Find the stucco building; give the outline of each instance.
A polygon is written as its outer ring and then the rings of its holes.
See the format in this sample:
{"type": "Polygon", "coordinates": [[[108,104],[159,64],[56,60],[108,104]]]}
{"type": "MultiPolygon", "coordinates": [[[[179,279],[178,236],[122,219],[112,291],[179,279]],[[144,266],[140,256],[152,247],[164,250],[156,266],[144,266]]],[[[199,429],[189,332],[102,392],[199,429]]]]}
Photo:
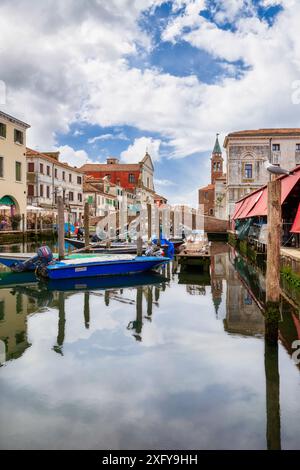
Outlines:
{"type": "Polygon", "coordinates": [[[279,129],[269,129],[247,130],[230,133],[225,139],[224,145],[227,155],[227,181],[226,198],[227,216],[231,217],[234,211],[235,202],[248,193],[259,188],[268,182],[269,175],[264,166],[264,162],[267,160],[289,170],[300,164],[300,129],[290,128],[283,128],[279,129]]]}
{"type": "Polygon", "coordinates": [[[28,148],[26,152],[27,162],[27,193],[28,205],[36,206],[50,212],[56,210],[57,206],[57,193],[61,191],[67,209],[70,213],[71,224],[81,220],[83,215],[83,173],[78,169],[60,161],[59,158],[59,152],[39,152],[28,148]]]}
{"type": "Polygon", "coordinates": [[[31,126],[1,111],[0,112],[0,211],[2,215],[9,217],[15,214],[24,214],[26,224],[26,207],[27,205],[26,196],[26,131],[31,126]]]}
{"type": "Polygon", "coordinates": [[[133,164],[120,163],[118,159],[110,157],[104,164],[85,164],[80,169],[84,174],[97,180],[105,178],[110,182],[129,192],[134,192],[138,201],[141,202],[153,202],[155,193],[153,180],[154,168],[150,155],[146,152],[145,157],[140,162],[133,164]]]}

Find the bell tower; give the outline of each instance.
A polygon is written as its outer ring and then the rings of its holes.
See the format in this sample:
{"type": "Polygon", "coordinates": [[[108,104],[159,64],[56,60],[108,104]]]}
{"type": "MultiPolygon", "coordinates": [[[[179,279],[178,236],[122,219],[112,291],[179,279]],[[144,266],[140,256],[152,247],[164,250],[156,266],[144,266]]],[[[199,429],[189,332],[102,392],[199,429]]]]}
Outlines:
{"type": "Polygon", "coordinates": [[[215,184],[215,180],[218,178],[223,176],[223,163],[224,161],[222,155],[222,151],[219,142],[218,138],[219,134],[216,134],[216,139],[211,159],[211,184],[215,184]]]}

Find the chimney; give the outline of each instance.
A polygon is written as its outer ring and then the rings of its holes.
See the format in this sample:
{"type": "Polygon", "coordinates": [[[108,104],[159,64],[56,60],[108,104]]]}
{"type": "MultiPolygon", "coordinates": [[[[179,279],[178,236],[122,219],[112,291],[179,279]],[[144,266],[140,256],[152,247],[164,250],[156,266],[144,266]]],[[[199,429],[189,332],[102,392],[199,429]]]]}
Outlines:
{"type": "Polygon", "coordinates": [[[118,164],[119,162],[118,158],[110,157],[108,158],[107,159],[107,164],[109,165],[118,164]]]}

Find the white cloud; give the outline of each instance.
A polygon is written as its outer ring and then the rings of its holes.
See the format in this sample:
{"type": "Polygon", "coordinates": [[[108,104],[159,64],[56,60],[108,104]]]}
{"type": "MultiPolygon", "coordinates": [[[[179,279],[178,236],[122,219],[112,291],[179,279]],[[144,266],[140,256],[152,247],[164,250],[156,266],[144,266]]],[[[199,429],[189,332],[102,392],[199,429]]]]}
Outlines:
{"type": "Polygon", "coordinates": [[[151,157],[154,162],[159,160],[160,156],[159,152],[161,144],[161,140],[147,137],[142,137],[134,140],[134,143],[128,147],[129,148],[121,153],[121,159],[127,163],[136,163],[141,161],[144,157],[147,150],[151,157]]]}
{"type": "Polygon", "coordinates": [[[164,187],[171,186],[175,186],[176,184],[175,182],[167,179],[155,179],[154,182],[156,185],[164,187]]]}
{"type": "Polygon", "coordinates": [[[89,158],[87,153],[83,150],[75,150],[71,147],[67,145],[63,146],[61,146],[56,149],[60,152],[60,161],[63,162],[67,163],[72,166],[80,167],[86,163],[93,163],[89,158]]]}
{"type": "Polygon", "coordinates": [[[127,136],[122,132],[115,134],[110,133],[104,134],[88,139],[88,143],[91,144],[98,142],[96,141],[115,140],[129,140],[127,136]]]}
{"type": "MultiPolygon", "coordinates": [[[[71,123],[80,121],[104,127],[130,125],[149,132],[160,133],[173,149],[169,157],[177,158],[210,149],[216,131],[224,133],[242,128],[284,126],[300,126],[299,106],[293,105],[291,84],[300,78],[300,48],[299,37],[300,3],[287,0],[278,1],[284,8],[272,27],[260,20],[248,8],[249,16],[237,16],[243,6],[249,4],[249,0],[222,2],[218,12],[223,14],[223,20],[232,13],[236,15],[236,31],[224,30],[198,14],[206,6],[204,1],[177,1],[173,8],[185,8],[184,13],[170,22],[163,33],[164,40],[186,41],[196,48],[203,49],[218,59],[231,62],[242,60],[249,68],[239,79],[234,74],[234,64],[224,66],[230,69],[230,76],[210,85],[200,82],[196,76],[177,77],[152,68],[139,69],[130,66],[126,59],[127,54],[138,54],[137,44],[147,50],[151,47],[151,39],[139,29],[137,20],[144,9],[163,2],[118,0],[107,2],[90,1],[88,7],[84,0],[62,2],[55,0],[40,3],[27,0],[2,0],[0,6],[0,36],[5,39],[5,48],[0,48],[0,63],[5,64],[0,73],[7,86],[7,104],[3,109],[30,123],[32,127],[28,134],[30,147],[52,148],[57,145],[57,133],[69,132],[71,123]]],[[[123,159],[136,161],[144,155],[147,144],[138,140],[124,152],[123,159]]],[[[152,151],[154,159],[158,158],[159,145],[152,151]]],[[[273,0],[264,0],[264,6],[274,4],[273,0]]]]}

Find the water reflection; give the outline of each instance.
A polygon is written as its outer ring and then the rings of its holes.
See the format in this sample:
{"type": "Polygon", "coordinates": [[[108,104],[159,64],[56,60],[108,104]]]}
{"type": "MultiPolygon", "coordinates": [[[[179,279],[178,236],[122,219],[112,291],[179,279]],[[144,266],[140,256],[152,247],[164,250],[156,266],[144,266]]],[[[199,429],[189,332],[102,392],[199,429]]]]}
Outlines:
{"type": "Polygon", "coordinates": [[[29,429],[28,437],[11,424],[8,431],[0,428],[0,447],[31,447],[35,441],[40,447],[85,448],[260,448],[281,449],[281,428],[285,428],[284,447],[299,448],[295,432],[297,425],[295,418],[300,411],[298,402],[299,374],[288,355],[293,353],[292,342],[299,337],[300,328],[298,311],[283,292],[278,330],[280,346],[264,341],[267,320],[264,316],[265,286],[263,273],[234,252],[223,248],[212,257],[210,272],[180,272],[176,262],[159,275],[133,276],[121,279],[67,281],[63,283],[37,283],[34,277],[25,275],[16,286],[14,277],[0,273],[0,337],[6,345],[6,366],[0,369],[0,384],[4,406],[0,414],[4,421],[10,419],[18,425],[18,416],[28,388],[32,404],[31,415],[26,417],[29,429]],[[280,402],[280,377],[283,373],[281,385],[285,391],[285,400],[290,397],[282,425],[281,411],[287,401],[280,402]],[[86,432],[84,442],[81,433],[74,431],[77,422],[87,431],[85,421],[92,431],[86,432]],[[39,433],[39,420],[45,423],[48,434],[39,433]],[[57,396],[57,384],[63,385],[59,403],[57,396]],[[279,353],[284,366],[282,371],[279,367],[279,353]],[[59,432],[64,437],[62,442],[55,437],[59,432]],[[48,406],[54,416],[48,416],[48,406]],[[67,427],[61,421],[62,414],[67,427]]]}

